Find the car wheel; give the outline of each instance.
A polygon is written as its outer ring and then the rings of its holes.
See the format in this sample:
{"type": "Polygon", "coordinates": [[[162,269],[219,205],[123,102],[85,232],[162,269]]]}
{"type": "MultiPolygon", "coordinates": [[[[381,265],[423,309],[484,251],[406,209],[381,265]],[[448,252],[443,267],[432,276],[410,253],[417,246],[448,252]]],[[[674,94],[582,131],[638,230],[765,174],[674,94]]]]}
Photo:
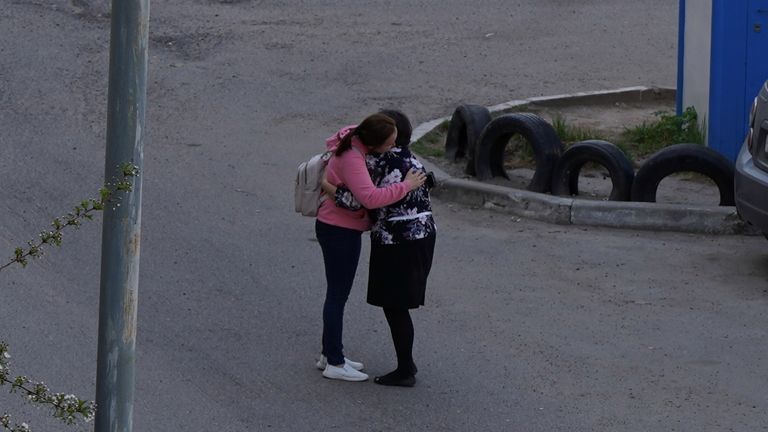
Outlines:
{"type": "Polygon", "coordinates": [[[734,195],[734,167],[732,162],[716,151],[698,144],[677,144],[663,148],[646,160],[636,173],[632,188],[632,201],[655,202],[657,190],[660,183],[664,178],[674,173],[683,172],[695,172],[709,177],[719,188],[721,206],[735,206],[734,195]]]}
{"type": "Polygon", "coordinates": [[[475,156],[476,177],[480,180],[487,180],[493,177],[502,177],[509,178],[504,166],[504,150],[511,137],[516,134],[521,134],[533,148],[536,165],[534,175],[526,189],[537,192],[548,192],[551,188],[552,172],[557,161],[563,152],[563,144],[552,126],[540,117],[529,113],[514,113],[500,116],[490,122],[483,131],[478,141],[475,156]]]}
{"type": "Polygon", "coordinates": [[[611,179],[612,187],[609,197],[610,201],[628,201],[631,196],[631,189],[634,177],[634,170],[631,163],[626,156],[620,149],[610,142],[598,140],[589,140],[576,143],[569,147],[559,159],[555,167],[552,179],[552,194],[564,196],[571,195],[578,195],[578,183],[581,170],[586,163],[590,162],[598,164],[607,169],[611,179]]]}

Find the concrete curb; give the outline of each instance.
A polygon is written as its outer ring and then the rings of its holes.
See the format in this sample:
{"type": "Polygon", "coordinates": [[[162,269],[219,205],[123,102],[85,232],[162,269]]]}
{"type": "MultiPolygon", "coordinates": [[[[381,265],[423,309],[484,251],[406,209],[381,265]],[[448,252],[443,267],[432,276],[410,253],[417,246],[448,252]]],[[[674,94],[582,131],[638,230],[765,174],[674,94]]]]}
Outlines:
{"type": "MultiPolygon", "coordinates": [[[[560,197],[470,180],[454,178],[425,158],[421,157],[422,164],[435,173],[437,185],[431,193],[438,198],[474,207],[481,207],[554,224],[593,226],[644,230],[715,234],[756,234],[737,214],[735,207],[712,207],[632,202],[598,201],[560,197]]],[[[502,111],[529,104],[573,104],[593,102],[628,102],[641,100],[647,97],[658,97],[675,90],[649,87],[630,87],[615,90],[587,92],[510,101],[490,107],[491,112],[502,111]]],[[[450,116],[425,122],[414,129],[411,141],[418,140],[443,122],[450,120],[450,116]]]]}

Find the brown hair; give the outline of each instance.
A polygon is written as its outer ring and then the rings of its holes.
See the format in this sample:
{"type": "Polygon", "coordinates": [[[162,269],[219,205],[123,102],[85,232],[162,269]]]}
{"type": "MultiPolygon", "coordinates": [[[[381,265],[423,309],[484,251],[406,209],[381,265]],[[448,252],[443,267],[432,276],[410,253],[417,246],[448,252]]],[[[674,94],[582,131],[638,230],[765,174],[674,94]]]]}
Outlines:
{"type": "Polygon", "coordinates": [[[393,119],[395,121],[398,134],[395,143],[396,147],[403,148],[408,148],[412,134],[412,126],[410,121],[406,115],[401,111],[394,109],[382,109],[379,113],[386,115],[393,119]]]}
{"type": "Polygon", "coordinates": [[[367,149],[371,149],[379,147],[396,131],[396,125],[393,119],[383,114],[377,113],[367,117],[354,129],[347,134],[340,142],[335,152],[335,156],[339,156],[351,148],[352,139],[355,135],[367,149]]]}

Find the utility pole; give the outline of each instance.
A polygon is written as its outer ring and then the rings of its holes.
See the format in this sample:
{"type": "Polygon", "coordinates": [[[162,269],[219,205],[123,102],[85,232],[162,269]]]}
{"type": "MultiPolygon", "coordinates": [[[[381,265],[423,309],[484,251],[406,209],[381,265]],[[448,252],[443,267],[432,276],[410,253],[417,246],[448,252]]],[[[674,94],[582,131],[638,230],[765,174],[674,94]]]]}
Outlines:
{"type": "Polygon", "coordinates": [[[114,191],[115,200],[105,206],[103,223],[97,366],[95,432],[131,432],[135,381],[135,348],[136,340],[141,218],[142,171],[146,98],[149,0],[112,0],[111,23],[105,182],[112,183],[121,177],[121,164],[130,163],[138,167],[139,176],[133,177],[132,191],[114,191]]]}

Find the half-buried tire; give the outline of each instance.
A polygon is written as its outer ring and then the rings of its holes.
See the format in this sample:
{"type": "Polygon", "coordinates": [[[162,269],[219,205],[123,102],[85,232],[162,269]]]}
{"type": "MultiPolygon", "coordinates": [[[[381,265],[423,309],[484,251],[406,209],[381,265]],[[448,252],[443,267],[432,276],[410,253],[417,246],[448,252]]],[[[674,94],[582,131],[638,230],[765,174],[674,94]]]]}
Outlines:
{"type": "Polygon", "coordinates": [[[515,113],[500,116],[492,120],[484,129],[477,143],[475,158],[476,177],[480,180],[487,180],[493,177],[502,177],[509,178],[504,165],[504,150],[512,135],[520,134],[532,146],[536,164],[535,171],[527,189],[536,192],[550,192],[552,175],[556,163],[563,152],[563,145],[554,128],[542,118],[530,113],[515,113]]]}
{"type": "Polygon", "coordinates": [[[631,196],[631,190],[635,174],[632,164],[623,152],[616,146],[610,142],[599,140],[588,140],[575,143],[567,149],[559,159],[555,167],[552,180],[552,194],[564,196],[579,194],[578,184],[580,172],[586,163],[594,163],[602,166],[607,170],[611,178],[612,188],[608,199],[612,201],[628,201],[631,196]]]}
{"type": "Polygon", "coordinates": [[[672,174],[682,172],[695,172],[710,178],[719,188],[721,206],[735,206],[734,195],[734,167],[732,162],[722,155],[714,150],[697,144],[677,144],[661,149],[644,162],[637,172],[633,184],[631,197],[633,201],[650,202],[656,202],[656,197],[658,186],[663,179],[672,174]]]}
{"type": "Polygon", "coordinates": [[[474,156],[476,143],[483,129],[491,120],[491,115],[487,108],[477,105],[464,104],[456,108],[451,118],[445,144],[445,154],[446,158],[454,162],[466,156],[468,157],[465,173],[475,176],[475,167],[474,156]]]}

